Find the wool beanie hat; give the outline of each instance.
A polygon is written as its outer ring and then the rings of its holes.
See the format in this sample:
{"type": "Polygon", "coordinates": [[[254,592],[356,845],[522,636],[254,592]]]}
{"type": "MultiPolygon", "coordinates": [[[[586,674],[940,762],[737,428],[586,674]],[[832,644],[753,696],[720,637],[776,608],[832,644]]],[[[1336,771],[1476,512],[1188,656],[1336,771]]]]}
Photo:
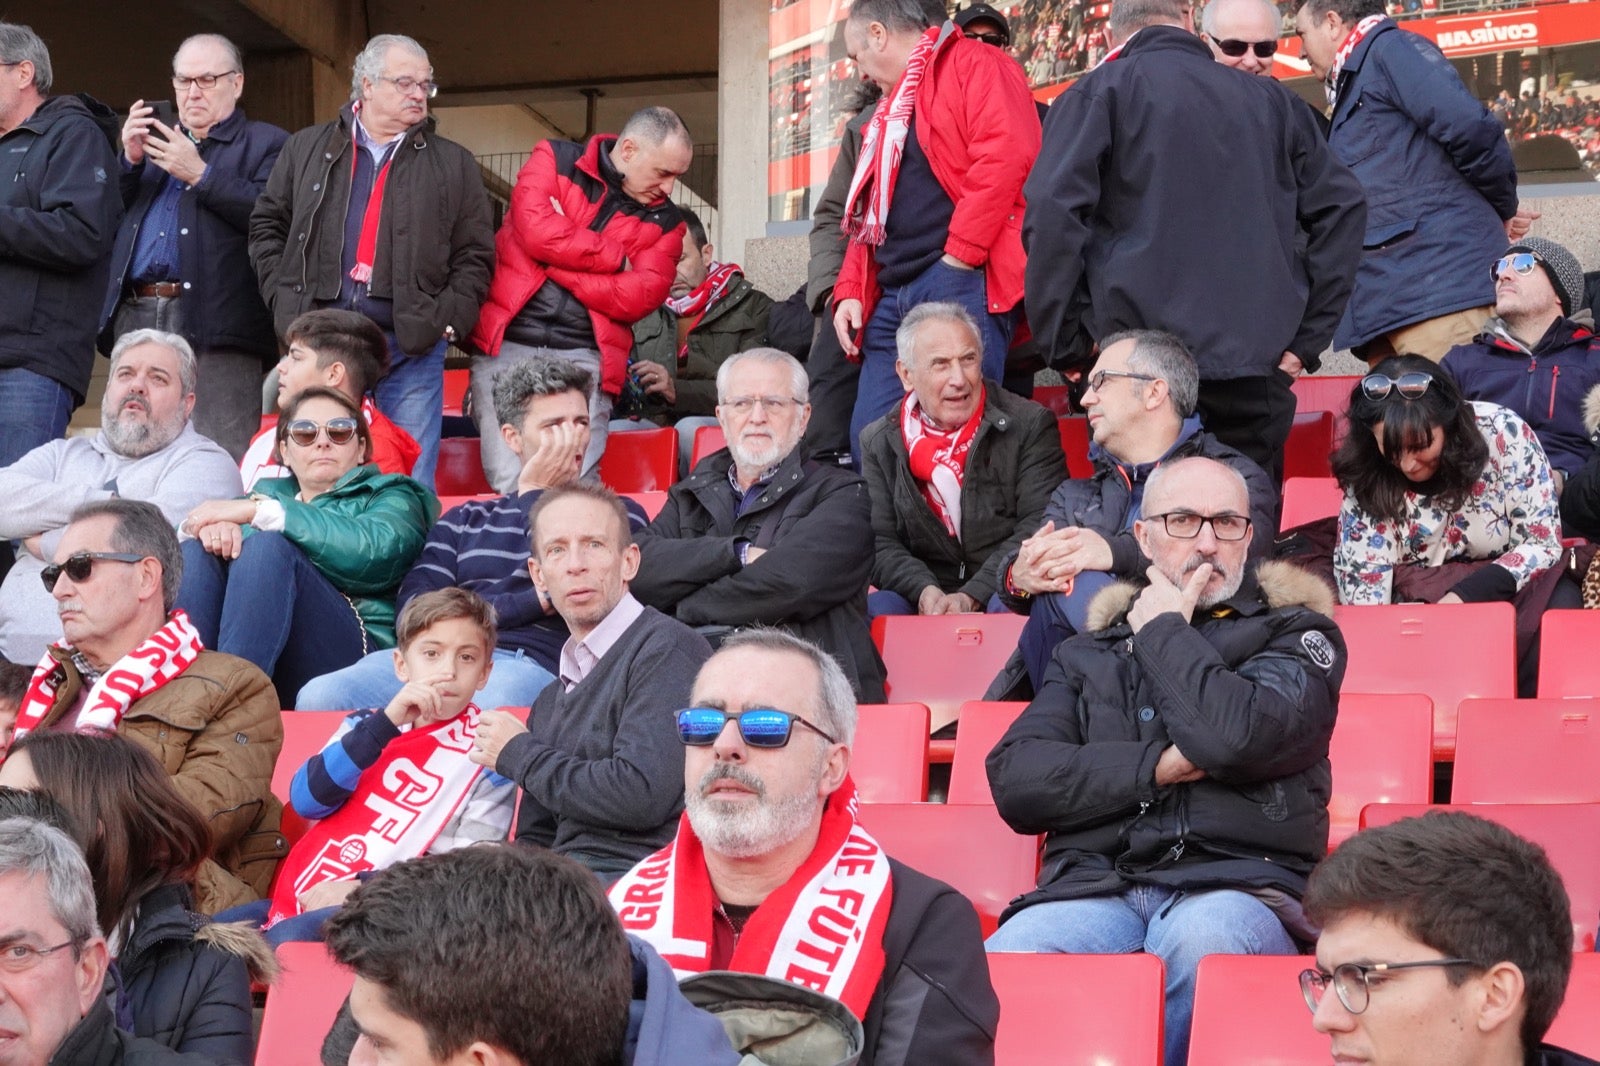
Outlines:
{"type": "Polygon", "coordinates": [[[1507,253],[1530,252],[1537,256],[1547,275],[1561,304],[1563,315],[1570,317],[1582,303],[1585,290],[1584,272],[1577,258],[1565,247],[1549,239],[1535,236],[1523,238],[1508,249],[1507,253]]]}

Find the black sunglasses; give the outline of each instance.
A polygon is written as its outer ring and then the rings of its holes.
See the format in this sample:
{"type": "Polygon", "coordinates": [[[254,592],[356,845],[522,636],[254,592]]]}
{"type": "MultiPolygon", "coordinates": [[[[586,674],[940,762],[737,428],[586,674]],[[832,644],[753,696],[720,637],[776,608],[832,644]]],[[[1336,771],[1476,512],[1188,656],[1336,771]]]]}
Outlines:
{"type": "Polygon", "coordinates": [[[795,723],[814,731],[830,743],[838,743],[833,736],[796,714],[771,708],[754,708],[735,713],[708,707],[693,707],[677,711],[677,723],[682,744],[693,746],[709,746],[717,740],[729,719],[736,720],[744,743],[755,748],[782,748],[789,743],[795,723]]]}
{"type": "Polygon", "coordinates": [[[1006,47],[1009,43],[1008,38],[1000,33],[992,32],[981,32],[965,31],[964,35],[969,39],[976,40],[997,47],[1006,47]]]}
{"type": "Polygon", "coordinates": [[[357,421],[350,417],[341,417],[331,419],[323,425],[308,419],[297,419],[289,423],[285,429],[285,437],[301,447],[308,447],[314,444],[321,432],[325,432],[329,441],[335,445],[346,445],[357,435],[357,421]]]}
{"type": "Polygon", "coordinates": [[[1219,40],[1212,38],[1218,49],[1226,55],[1233,58],[1241,57],[1249,50],[1253,50],[1256,56],[1264,59],[1274,56],[1278,47],[1278,39],[1252,42],[1234,39],[1219,40]]]}
{"type": "Polygon", "coordinates": [[[75,584],[84,582],[90,578],[96,562],[105,561],[136,563],[149,556],[130,553],[81,551],[71,555],[62,563],[48,565],[41,570],[40,577],[47,591],[52,593],[61,575],[65,573],[75,584]]]}

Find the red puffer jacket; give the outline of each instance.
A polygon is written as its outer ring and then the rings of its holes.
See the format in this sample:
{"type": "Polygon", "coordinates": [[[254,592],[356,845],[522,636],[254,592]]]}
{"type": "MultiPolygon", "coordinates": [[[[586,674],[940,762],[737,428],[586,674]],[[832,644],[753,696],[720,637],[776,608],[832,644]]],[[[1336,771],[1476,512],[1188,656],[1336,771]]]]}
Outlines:
{"type": "Polygon", "coordinates": [[[496,238],[496,265],[489,293],[470,342],[485,354],[498,355],[508,324],[548,278],[569,291],[587,308],[601,355],[603,390],[614,395],[621,391],[632,341],[631,325],[661,305],[668,293],[679,259],[685,227],[677,207],[666,199],[646,206],[630,198],[604,180],[601,158],[615,144],[615,135],[596,135],[585,144],[549,139],[537,144],[518,176],[506,218],[496,238]]]}

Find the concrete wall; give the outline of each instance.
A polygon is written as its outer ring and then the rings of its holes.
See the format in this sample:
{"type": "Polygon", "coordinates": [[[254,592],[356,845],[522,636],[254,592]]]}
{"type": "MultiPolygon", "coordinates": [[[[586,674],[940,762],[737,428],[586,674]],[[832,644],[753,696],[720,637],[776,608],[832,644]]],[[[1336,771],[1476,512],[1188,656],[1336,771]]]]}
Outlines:
{"type": "MultiPolygon", "coordinates": [[[[722,249],[744,248],[751,239],[765,236],[768,184],[768,5],[747,0],[720,0],[718,115],[718,226],[712,240],[722,249]]],[[[793,291],[793,284],[782,292],[793,291]]]]}

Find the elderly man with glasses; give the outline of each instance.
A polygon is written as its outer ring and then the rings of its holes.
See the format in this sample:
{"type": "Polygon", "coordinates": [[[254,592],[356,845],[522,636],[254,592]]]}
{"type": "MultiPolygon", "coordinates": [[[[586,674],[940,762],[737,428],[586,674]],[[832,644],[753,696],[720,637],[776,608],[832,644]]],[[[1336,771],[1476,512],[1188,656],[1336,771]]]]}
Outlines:
{"type": "Polygon", "coordinates": [[[1039,693],[987,758],[988,777],[1001,815],[1017,832],[1047,834],[1038,889],[1014,902],[987,944],[990,951],[1113,953],[1144,951],[1160,956],[1166,972],[1165,1063],[1182,1066],[1187,1054],[1196,968],[1206,954],[1291,954],[1315,936],[1298,903],[1310,871],[1326,850],[1331,779],[1328,751],[1346,659],[1327,585],[1281,562],[1249,564],[1253,528],[1246,485],[1236,470],[1212,459],[1194,457],[1164,462],[1148,480],[1134,534],[1149,565],[1143,585],[1122,581],[1103,590],[1091,606],[1085,632],[1058,646],[1039,693]]]}
{"type": "Polygon", "coordinates": [[[1201,16],[1202,37],[1211,48],[1218,63],[1247,73],[1272,77],[1273,61],[1281,35],[1281,18],[1275,5],[1268,0],[1211,0],[1205,6],[1201,16]]]}

